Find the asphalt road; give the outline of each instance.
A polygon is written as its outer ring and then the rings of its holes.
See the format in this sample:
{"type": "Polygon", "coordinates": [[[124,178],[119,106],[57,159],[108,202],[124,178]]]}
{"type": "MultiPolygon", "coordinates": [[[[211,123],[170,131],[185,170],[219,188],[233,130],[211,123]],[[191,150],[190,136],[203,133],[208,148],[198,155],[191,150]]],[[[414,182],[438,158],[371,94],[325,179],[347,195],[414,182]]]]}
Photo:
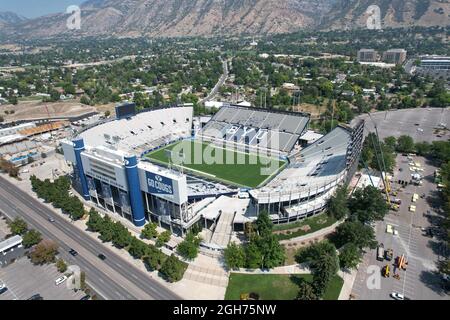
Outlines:
{"type": "Polygon", "coordinates": [[[212,90],[205,99],[204,99],[199,102],[203,103],[210,100],[214,98],[220,88],[225,82],[228,77],[228,72],[229,74],[228,67],[228,61],[226,60],[224,61],[223,62],[223,73],[216,84],[212,90]]]}
{"type": "Polygon", "coordinates": [[[91,238],[84,232],[62,218],[54,211],[48,208],[34,198],[0,176],[0,210],[10,218],[21,217],[33,228],[40,231],[44,237],[55,240],[60,246],[60,256],[71,264],[76,264],[85,272],[88,284],[105,299],[114,300],[180,300],[181,298],[145,273],[112,251],[106,246],[91,238]],[[73,247],[79,254],[73,258],[68,252],[73,247]],[[96,256],[101,252],[108,258],[103,261],[96,256]],[[49,216],[56,220],[53,224],[48,221],[49,216]]]}

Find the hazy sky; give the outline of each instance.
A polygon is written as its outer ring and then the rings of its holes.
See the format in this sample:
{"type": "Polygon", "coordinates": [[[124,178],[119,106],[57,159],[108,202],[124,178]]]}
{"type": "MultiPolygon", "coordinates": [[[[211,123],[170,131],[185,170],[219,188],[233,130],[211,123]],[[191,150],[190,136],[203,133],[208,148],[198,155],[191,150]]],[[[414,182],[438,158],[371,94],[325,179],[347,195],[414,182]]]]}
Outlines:
{"type": "Polygon", "coordinates": [[[10,11],[29,18],[33,18],[51,13],[65,12],[66,8],[71,5],[79,5],[86,0],[0,0],[0,12],[5,11],[10,11]]]}

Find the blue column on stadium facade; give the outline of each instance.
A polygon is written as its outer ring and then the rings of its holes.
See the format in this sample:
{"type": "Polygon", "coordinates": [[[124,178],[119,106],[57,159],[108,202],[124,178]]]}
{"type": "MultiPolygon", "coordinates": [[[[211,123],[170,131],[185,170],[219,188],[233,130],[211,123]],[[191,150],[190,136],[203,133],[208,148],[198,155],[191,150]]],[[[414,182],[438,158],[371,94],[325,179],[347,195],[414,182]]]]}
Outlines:
{"type": "Polygon", "coordinates": [[[129,192],[130,201],[133,219],[133,222],[136,226],[141,227],[145,225],[145,220],[144,205],[140,188],[139,178],[137,166],[137,160],[136,156],[131,156],[129,157],[125,157],[125,166],[129,192]]]}
{"type": "Polygon", "coordinates": [[[90,200],[89,188],[88,187],[87,180],[85,175],[81,158],[81,154],[85,149],[84,142],[82,138],[79,138],[72,141],[74,146],[74,150],[76,162],[76,166],[81,183],[82,191],[83,198],[86,200],[90,200]]]}

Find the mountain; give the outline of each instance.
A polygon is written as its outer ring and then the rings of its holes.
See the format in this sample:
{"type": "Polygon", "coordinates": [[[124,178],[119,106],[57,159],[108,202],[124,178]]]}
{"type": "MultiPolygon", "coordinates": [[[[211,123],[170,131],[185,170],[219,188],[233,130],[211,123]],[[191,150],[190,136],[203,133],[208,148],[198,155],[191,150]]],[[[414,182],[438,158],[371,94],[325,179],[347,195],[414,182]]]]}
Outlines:
{"type": "Polygon", "coordinates": [[[20,23],[28,19],[25,19],[27,18],[18,15],[12,12],[0,12],[0,25],[6,26],[7,25],[12,25],[20,23]]]}
{"type": "Polygon", "coordinates": [[[415,25],[448,25],[450,10],[449,0],[89,0],[81,5],[81,30],[70,30],[67,26],[68,14],[55,14],[30,20],[16,22],[0,30],[7,38],[31,38],[101,36],[134,37],[142,36],[161,37],[226,35],[237,35],[241,34],[254,35],[292,32],[301,29],[342,29],[364,27],[367,19],[364,13],[369,6],[375,4],[380,6],[384,27],[397,27],[415,25]]]}
{"type": "Polygon", "coordinates": [[[327,29],[345,29],[366,28],[370,13],[366,13],[369,6],[375,5],[380,8],[381,18],[381,26],[394,28],[398,27],[419,26],[446,26],[450,24],[450,0],[350,0],[339,0],[331,11],[323,20],[321,27],[327,29]]]}

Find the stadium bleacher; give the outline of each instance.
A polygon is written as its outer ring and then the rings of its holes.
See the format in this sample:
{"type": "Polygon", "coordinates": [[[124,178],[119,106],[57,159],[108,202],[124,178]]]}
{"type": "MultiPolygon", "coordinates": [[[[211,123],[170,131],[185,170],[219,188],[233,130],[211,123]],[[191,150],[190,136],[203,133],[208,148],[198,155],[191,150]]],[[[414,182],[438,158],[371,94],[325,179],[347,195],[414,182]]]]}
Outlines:
{"type": "Polygon", "coordinates": [[[165,109],[153,110],[150,112],[143,112],[129,118],[116,120],[104,123],[100,126],[95,126],[85,131],[80,134],[87,145],[95,146],[102,145],[139,155],[144,152],[158,147],[179,139],[190,137],[191,135],[193,107],[175,107],[165,109]]]}
{"type": "Polygon", "coordinates": [[[253,197],[263,202],[282,201],[297,199],[307,196],[311,196],[315,194],[319,194],[336,185],[345,177],[346,166],[347,162],[347,149],[351,141],[351,133],[342,127],[338,127],[311,145],[301,151],[299,155],[296,159],[292,159],[290,165],[264,187],[260,189],[250,191],[253,197]]]}
{"type": "Polygon", "coordinates": [[[249,145],[266,149],[276,150],[287,155],[293,149],[302,134],[306,131],[309,121],[309,115],[284,112],[276,112],[254,108],[250,108],[239,106],[224,106],[200,132],[200,136],[218,139],[223,139],[240,144],[249,145]]]}

